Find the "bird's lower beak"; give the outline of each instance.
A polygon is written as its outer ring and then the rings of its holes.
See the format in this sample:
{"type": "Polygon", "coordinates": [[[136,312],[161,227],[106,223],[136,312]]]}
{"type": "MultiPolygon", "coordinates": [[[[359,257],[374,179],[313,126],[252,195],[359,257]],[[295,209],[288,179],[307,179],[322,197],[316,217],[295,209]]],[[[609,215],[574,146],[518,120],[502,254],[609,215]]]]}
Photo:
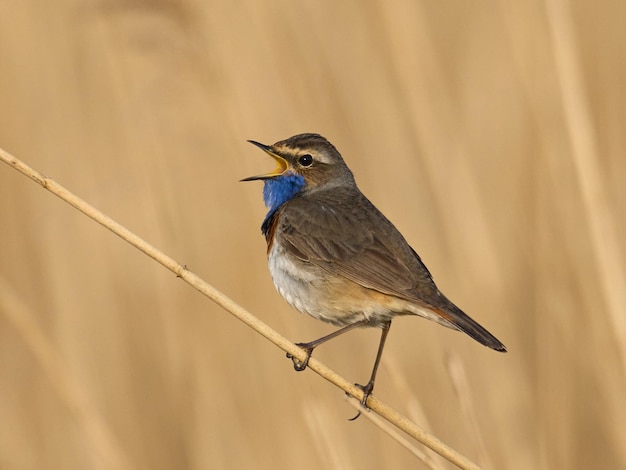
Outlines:
{"type": "Polygon", "coordinates": [[[272,172],[264,174],[248,177],[239,181],[245,181],[262,180],[272,178],[281,175],[287,171],[289,166],[287,160],[272,151],[271,147],[252,140],[247,140],[252,144],[260,148],[273,158],[276,162],[277,166],[272,172]]]}

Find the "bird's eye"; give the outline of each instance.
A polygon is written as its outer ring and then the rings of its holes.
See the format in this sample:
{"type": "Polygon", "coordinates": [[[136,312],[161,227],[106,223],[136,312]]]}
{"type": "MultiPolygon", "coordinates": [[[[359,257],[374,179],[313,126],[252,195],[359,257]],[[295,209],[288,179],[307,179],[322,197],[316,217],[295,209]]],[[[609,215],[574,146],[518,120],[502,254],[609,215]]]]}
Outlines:
{"type": "Polygon", "coordinates": [[[310,166],[313,162],[313,158],[311,155],[307,154],[305,154],[298,159],[299,164],[304,167],[306,167],[310,166]]]}

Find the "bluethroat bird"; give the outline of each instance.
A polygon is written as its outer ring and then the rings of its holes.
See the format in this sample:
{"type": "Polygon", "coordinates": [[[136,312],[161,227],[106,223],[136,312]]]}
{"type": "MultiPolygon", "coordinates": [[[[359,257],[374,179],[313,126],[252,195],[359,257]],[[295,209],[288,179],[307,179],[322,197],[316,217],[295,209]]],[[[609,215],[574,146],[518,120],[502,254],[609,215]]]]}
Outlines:
{"type": "Polygon", "coordinates": [[[292,307],[313,317],[340,327],[337,331],[311,342],[297,344],[308,353],[302,363],[293,358],[295,370],[304,370],[313,351],[320,344],[358,327],[379,327],[382,331],[378,350],[370,380],[365,386],[358,385],[363,391],[362,405],[366,407],[368,396],[372,393],[379,363],[392,320],[397,315],[417,315],[465,333],[480,343],[497,351],[506,352],[505,346],[488,331],[467,315],[440,292],[423,262],[396,228],[359,190],[352,173],[335,147],[321,135],[308,133],[294,136],[269,146],[253,141],[248,141],[272,156],[278,165],[273,172],[246,178],[241,181],[264,180],[263,200],[269,209],[261,228],[266,239],[269,268],[276,289],[292,307]]]}

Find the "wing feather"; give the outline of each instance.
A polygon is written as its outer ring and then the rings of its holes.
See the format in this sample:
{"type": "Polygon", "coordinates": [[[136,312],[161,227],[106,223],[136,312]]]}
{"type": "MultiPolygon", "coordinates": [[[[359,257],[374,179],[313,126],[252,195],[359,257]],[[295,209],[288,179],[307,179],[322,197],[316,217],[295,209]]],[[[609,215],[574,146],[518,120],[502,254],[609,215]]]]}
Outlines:
{"type": "Polygon", "coordinates": [[[320,191],[305,197],[294,198],[281,209],[280,224],[277,233],[282,245],[292,254],[300,259],[314,264],[329,272],[349,279],[365,287],[387,294],[430,305],[437,304],[438,291],[427,269],[391,222],[355,188],[336,188],[332,191],[320,191]]]}

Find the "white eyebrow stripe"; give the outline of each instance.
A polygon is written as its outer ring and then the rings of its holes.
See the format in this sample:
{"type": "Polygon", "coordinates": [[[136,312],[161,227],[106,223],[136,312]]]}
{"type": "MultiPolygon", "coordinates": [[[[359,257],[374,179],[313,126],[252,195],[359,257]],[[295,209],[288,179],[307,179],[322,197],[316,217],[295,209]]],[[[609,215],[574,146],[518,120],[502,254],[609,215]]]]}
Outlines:
{"type": "Polygon", "coordinates": [[[318,152],[313,152],[311,154],[314,160],[325,164],[329,164],[331,162],[330,161],[325,154],[318,152]]]}

